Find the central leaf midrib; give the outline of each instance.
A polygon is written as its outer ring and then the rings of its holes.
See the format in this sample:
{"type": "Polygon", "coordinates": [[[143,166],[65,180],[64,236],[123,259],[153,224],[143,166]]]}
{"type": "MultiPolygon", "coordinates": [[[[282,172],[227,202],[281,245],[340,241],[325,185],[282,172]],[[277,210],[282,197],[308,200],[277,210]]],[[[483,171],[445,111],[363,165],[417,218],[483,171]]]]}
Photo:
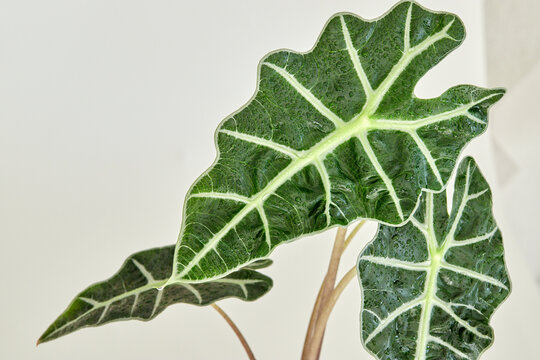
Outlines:
{"type": "Polygon", "coordinates": [[[419,336],[417,345],[416,358],[420,360],[424,360],[425,358],[430,330],[431,317],[437,290],[437,281],[440,269],[441,269],[441,255],[438,251],[436,254],[431,255],[431,264],[427,273],[426,288],[419,327],[419,336]]]}
{"type": "Polygon", "coordinates": [[[415,359],[424,360],[427,346],[430,329],[431,314],[433,307],[433,302],[437,289],[437,280],[440,267],[441,259],[444,255],[439,250],[434,231],[433,214],[433,194],[427,192],[426,199],[426,210],[425,215],[427,231],[424,235],[426,240],[429,257],[430,265],[427,271],[427,276],[425,288],[424,303],[422,307],[421,315],[418,330],[418,336],[415,359]]]}
{"type": "MultiPolygon", "coordinates": [[[[218,232],[213,237],[203,248],[176,277],[178,279],[186,275],[208,252],[212,251],[220,240],[224,236],[232,229],[250,212],[259,206],[282,185],[294,175],[307,166],[314,163],[318,159],[324,159],[328,153],[332,151],[337,147],[350,139],[374,128],[371,120],[366,116],[361,113],[344,125],[337,128],[305,153],[292,160],[290,164],[268,183],[264,189],[251,198],[249,202],[218,232]]],[[[225,275],[235,270],[235,268],[229,270],[225,275]]],[[[206,278],[203,281],[211,280],[215,278],[206,278]]],[[[223,277],[223,274],[220,275],[216,277],[223,277]]]]}

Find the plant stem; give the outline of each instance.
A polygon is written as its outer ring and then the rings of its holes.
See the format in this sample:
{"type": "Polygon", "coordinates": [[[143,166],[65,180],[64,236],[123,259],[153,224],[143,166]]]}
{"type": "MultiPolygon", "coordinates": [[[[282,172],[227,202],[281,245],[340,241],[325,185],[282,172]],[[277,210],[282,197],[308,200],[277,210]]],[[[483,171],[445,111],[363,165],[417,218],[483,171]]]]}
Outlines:
{"type": "MultiPolygon", "coordinates": [[[[312,340],[313,344],[321,344],[329,317],[336,303],[343,291],[354,277],[356,276],[356,266],[353,266],[343,277],[335,288],[332,292],[328,302],[322,310],[319,316],[319,319],[313,333],[312,340]]],[[[318,359],[320,354],[320,345],[316,352],[309,353],[305,359],[318,359]]]]}
{"type": "Polygon", "coordinates": [[[335,291],[334,286],[341,257],[343,253],[358,232],[366,222],[364,219],[357,224],[346,238],[346,228],[339,228],[335,240],[327,273],[322,283],[317,296],[311,316],[304,344],[302,355],[302,360],[311,360],[319,358],[326,325],[330,313],[324,316],[321,314],[330,306],[329,312],[331,312],[336,300],[332,300],[332,295],[335,291]]]}
{"type": "Polygon", "coordinates": [[[249,359],[251,360],[255,360],[254,354],[253,353],[251,349],[246,340],[239,329],[229,316],[227,315],[223,309],[216,304],[215,303],[210,305],[222,316],[232,329],[234,331],[245,350],[249,359]]]}
{"type": "Polygon", "coordinates": [[[302,360],[309,359],[309,354],[313,352],[313,348],[317,349],[318,345],[312,341],[312,336],[316,327],[321,310],[331,295],[336,279],[346,234],[346,228],[338,228],[327,272],[321,286],[316,300],[314,306],[306,334],[302,356],[302,360]]]}
{"type": "Polygon", "coordinates": [[[346,251],[345,250],[351,242],[352,240],[358,232],[363,226],[366,222],[366,220],[362,220],[356,225],[347,237],[344,243],[342,251],[346,251]]]}

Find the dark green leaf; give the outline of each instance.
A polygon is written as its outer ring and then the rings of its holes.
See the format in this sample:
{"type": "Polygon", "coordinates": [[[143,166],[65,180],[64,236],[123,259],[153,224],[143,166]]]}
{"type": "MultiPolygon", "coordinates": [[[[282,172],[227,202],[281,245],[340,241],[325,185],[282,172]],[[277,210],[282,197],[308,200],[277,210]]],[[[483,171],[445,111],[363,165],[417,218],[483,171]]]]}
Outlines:
{"type": "Polygon", "coordinates": [[[257,263],[250,269],[242,269],[220,279],[205,283],[197,284],[180,283],[164,286],[171,273],[171,266],[174,254],[174,245],[161,248],[156,248],[136,253],[129,257],[118,272],[111,279],[92,285],[79,294],[68,307],[52,324],[39,339],[38,343],[49,341],[70,333],[84,327],[97,326],[113,321],[134,319],[146,321],[154,318],[168,306],[177,303],[185,303],[202,306],[207,305],[228,297],[234,297],[248,301],[256,300],[270,290],[272,286],[272,279],[252,269],[266,267],[271,264],[271,260],[264,260],[257,263]]]}

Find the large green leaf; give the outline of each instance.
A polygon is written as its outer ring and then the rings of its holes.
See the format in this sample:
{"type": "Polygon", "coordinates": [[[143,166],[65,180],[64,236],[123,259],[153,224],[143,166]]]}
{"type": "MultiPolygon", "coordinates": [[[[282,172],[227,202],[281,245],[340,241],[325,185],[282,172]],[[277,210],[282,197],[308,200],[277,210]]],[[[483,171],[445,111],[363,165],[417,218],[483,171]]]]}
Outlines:
{"type": "Polygon", "coordinates": [[[202,306],[210,304],[227,297],[234,297],[248,301],[256,300],[270,290],[272,286],[272,279],[252,269],[269,266],[272,261],[264,260],[253,263],[250,267],[234,272],[226,277],[202,284],[174,284],[164,286],[171,273],[171,266],[174,254],[174,245],[147,250],[131,255],[116,274],[108,280],[92,285],[79,294],[66,309],[41,336],[37,343],[49,341],[70,333],[84,327],[97,326],[113,321],[134,319],[146,321],[154,318],[168,306],[177,303],[185,303],[202,306]]]}
{"type": "Polygon", "coordinates": [[[363,291],[361,319],[361,336],[365,347],[378,359],[477,359],[493,341],[493,332],[488,323],[494,311],[509,294],[510,284],[504,262],[502,238],[492,214],[492,198],[489,187],[472,158],[466,158],[458,168],[451,215],[447,213],[446,193],[424,193],[418,210],[407,224],[401,227],[381,225],[375,238],[360,255],[358,269],[363,291]]]}
{"type": "Polygon", "coordinates": [[[329,20],[313,49],[305,54],[281,49],[266,56],[259,65],[258,89],[247,105],[223,121],[216,133],[218,156],[213,166],[202,175],[189,191],[184,208],[183,224],[176,251],[173,274],[170,281],[203,281],[221,277],[256,259],[267,256],[278,244],[340,224],[345,225],[359,218],[369,218],[391,224],[403,223],[414,210],[422,189],[441,190],[454,168],[456,159],[467,142],[484,131],[487,124],[487,109],[505,93],[503,89],[484,89],[468,85],[453,87],[437,98],[421,99],[413,96],[414,87],[422,76],[462,42],[465,34],[463,23],[453,14],[432,12],[408,1],[399,4],[383,17],[369,22],[351,14],[337,14],[329,20]]]}

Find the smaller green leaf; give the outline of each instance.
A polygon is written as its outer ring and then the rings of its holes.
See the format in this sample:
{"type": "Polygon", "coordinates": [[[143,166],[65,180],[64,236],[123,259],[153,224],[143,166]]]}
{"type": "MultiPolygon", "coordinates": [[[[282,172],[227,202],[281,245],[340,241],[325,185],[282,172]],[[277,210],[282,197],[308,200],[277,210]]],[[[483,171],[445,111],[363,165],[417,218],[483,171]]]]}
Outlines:
{"type": "Polygon", "coordinates": [[[421,197],[419,207],[409,222],[400,227],[381,225],[375,238],[359,256],[358,267],[362,290],[361,335],[363,344],[377,359],[411,360],[440,359],[476,359],[493,343],[493,329],[488,325],[493,312],[509,296],[510,284],[505,265],[502,237],[492,214],[492,196],[488,185],[472,158],[466,158],[461,163],[457,171],[452,210],[448,216],[445,192],[435,194],[425,191],[421,197]]]}
{"type": "Polygon", "coordinates": [[[152,249],[136,253],[130,256],[115,275],[109,279],[95,284],[82,291],[44,333],[38,340],[38,344],[52,340],[85,327],[97,326],[114,321],[135,319],[146,321],[153,319],[168,306],[177,303],[186,303],[201,306],[208,305],[224,298],[234,297],[247,301],[257,300],[272,288],[272,279],[254,270],[269,266],[273,261],[266,259],[260,260],[223,278],[204,283],[191,284],[187,283],[176,283],[164,286],[170,276],[175,246],[164,247],[152,249]]]}

